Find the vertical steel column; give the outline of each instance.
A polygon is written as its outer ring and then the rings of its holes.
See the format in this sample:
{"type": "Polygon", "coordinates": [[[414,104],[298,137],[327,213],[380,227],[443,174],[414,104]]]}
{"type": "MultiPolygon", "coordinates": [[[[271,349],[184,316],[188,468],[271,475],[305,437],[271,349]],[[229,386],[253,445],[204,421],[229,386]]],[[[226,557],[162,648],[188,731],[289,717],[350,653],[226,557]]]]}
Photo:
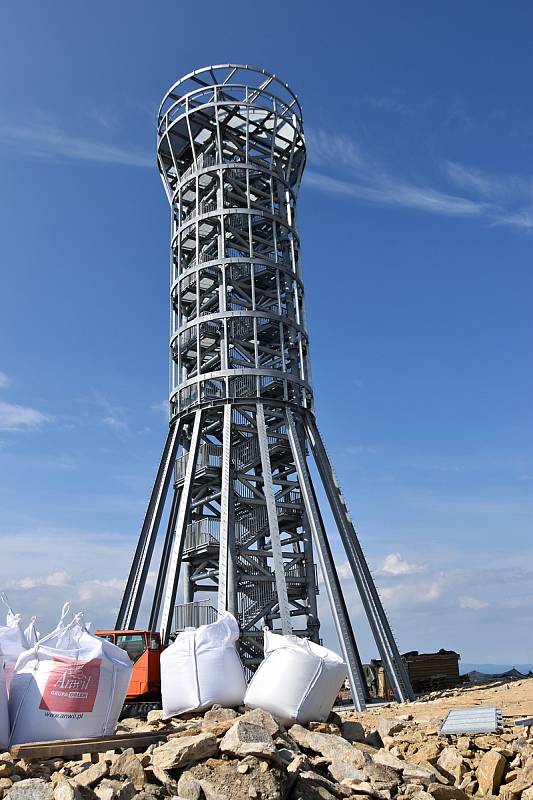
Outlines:
{"type": "Polygon", "coordinates": [[[308,436],[315,459],[343,544],[364,607],[389,680],[394,689],[398,700],[403,702],[415,699],[412,690],[405,666],[399,652],[352,522],[347,509],[345,501],[335,476],[314,419],[309,417],[306,422],[308,436]]]}
{"type": "Polygon", "coordinates": [[[148,626],[149,630],[155,630],[157,627],[166,579],[169,561],[174,539],[177,516],[179,505],[180,490],[174,488],[171,507],[160,563],[148,626]]]}
{"type": "Polygon", "coordinates": [[[289,608],[288,594],[278,522],[276,505],[273,488],[272,474],[269,454],[263,403],[257,403],[256,420],[262,468],[264,494],[265,494],[274,567],[276,587],[282,631],[283,635],[290,635],[292,631],[289,608]]]}
{"type": "Polygon", "coordinates": [[[230,537],[234,537],[234,515],[233,488],[231,478],[231,431],[232,405],[229,403],[224,406],[223,431],[223,446],[221,484],[221,501],[219,545],[218,605],[218,614],[228,610],[235,615],[235,606],[233,594],[233,586],[229,588],[229,571],[233,571],[232,558],[232,554],[230,550],[230,537]]]}
{"type": "Polygon", "coordinates": [[[300,486],[320,565],[337,634],[346,664],[354,705],[359,712],[365,710],[368,692],[357,647],[331,550],[324,528],[304,454],[297,431],[293,413],[287,409],[287,429],[292,452],[295,460],[300,486]]]}
{"type": "Polygon", "coordinates": [[[116,629],[129,629],[135,626],[157,535],[172,472],[182,428],[182,421],[174,420],[170,425],[162,456],[144,520],[140,536],[129,575],[125,591],[115,625],[116,629]]]}
{"type": "Polygon", "coordinates": [[[162,641],[167,644],[169,635],[179,576],[179,573],[183,551],[185,532],[190,512],[190,502],[197,459],[201,425],[203,411],[200,409],[195,412],[192,436],[187,462],[185,477],[181,495],[172,550],[169,562],[167,581],[160,628],[162,641]]]}

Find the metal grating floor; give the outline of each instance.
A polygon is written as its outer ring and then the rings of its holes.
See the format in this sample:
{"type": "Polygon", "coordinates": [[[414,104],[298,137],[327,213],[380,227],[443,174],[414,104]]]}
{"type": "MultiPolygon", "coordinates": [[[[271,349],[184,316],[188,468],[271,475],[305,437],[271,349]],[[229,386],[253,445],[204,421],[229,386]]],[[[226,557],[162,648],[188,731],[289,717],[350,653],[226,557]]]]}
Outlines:
{"type": "Polygon", "coordinates": [[[502,715],[500,710],[495,707],[475,707],[473,708],[466,708],[449,711],[439,730],[439,735],[444,735],[470,733],[490,733],[498,731],[502,726],[502,715]]]}

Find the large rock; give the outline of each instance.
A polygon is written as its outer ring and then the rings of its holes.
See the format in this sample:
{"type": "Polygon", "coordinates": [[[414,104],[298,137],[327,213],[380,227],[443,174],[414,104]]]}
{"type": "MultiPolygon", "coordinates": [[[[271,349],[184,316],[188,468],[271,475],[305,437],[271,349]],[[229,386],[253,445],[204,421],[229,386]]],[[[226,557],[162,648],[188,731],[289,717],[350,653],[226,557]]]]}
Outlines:
{"type": "Polygon", "coordinates": [[[163,713],[162,709],[154,709],[149,711],[148,711],[146,720],[148,724],[154,724],[158,723],[162,721],[163,713]]]}
{"type": "Polygon", "coordinates": [[[441,772],[455,782],[456,784],[460,783],[467,769],[467,764],[461,755],[455,747],[449,746],[443,749],[437,761],[437,765],[441,772]]]}
{"type": "Polygon", "coordinates": [[[378,720],[377,729],[381,737],[392,736],[402,731],[405,727],[405,723],[401,720],[393,718],[382,718],[378,720]]]}
{"type": "Polygon", "coordinates": [[[484,795],[490,794],[497,795],[500,786],[507,762],[503,755],[494,750],[490,750],[484,754],[480,761],[476,772],[480,793],[484,795]]]}
{"type": "Polygon", "coordinates": [[[414,754],[410,756],[410,761],[414,763],[419,763],[426,761],[432,764],[436,764],[439,756],[443,748],[442,744],[436,739],[431,739],[425,742],[414,754]]]}
{"type": "Polygon", "coordinates": [[[108,775],[108,766],[103,762],[100,762],[93,764],[87,769],[81,772],[75,776],[75,782],[81,786],[91,788],[97,785],[100,780],[108,775]]]}
{"type": "Polygon", "coordinates": [[[175,739],[171,739],[154,750],[152,757],[152,765],[157,770],[170,770],[218,755],[218,745],[217,738],[211,733],[203,732],[192,736],[186,736],[175,739]]]}
{"type": "Polygon", "coordinates": [[[391,800],[391,793],[377,788],[368,782],[361,782],[357,780],[349,779],[345,779],[342,784],[350,789],[353,795],[359,800],[363,800],[367,797],[373,798],[376,800],[391,800]]]}
{"type": "Polygon", "coordinates": [[[391,789],[400,783],[400,776],[398,771],[382,764],[376,763],[370,761],[364,766],[363,771],[366,780],[370,780],[374,784],[378,784],[380,788],[384,788],[391,789]]]}
{"type": "Polygon", "coordinates": [[[505,800],[508,798],[512,798],[513,795],[519,795],[526,790],[533,786],[533,759],[529,759],[526,763],[523,769],[519,771],[517,776],[513,781],[502,786],[500,790],[500,796],[505,800]]]}
{"type": "Polygon", "coordinates": [[[344,738],[351,742],[364,742],[366,734],[363,726],[359,721],[350,720],[342,723],[341,728],[341,733],[344,738]]]}
{"type": "Polygon", "coordinates": [[[376,752],[372,757],[372,762],[380,764],[390,767],[395,770],[401,772],[408,766],[411,766],[405,761],[382,749],[376,752]]]}
{"type": "Polygon", "coordinates": [[[272,736],[276,735],[280,730],[280,725],[270,713],[261,708],[255,708],[257,709],[250,710],[240,717],[241,720],[264,727],[272,736]]]}
{"type": "Polygon", "coordinates": [[[365,773],[362,769],[354,767],[353,765],[342,760],[336,760],[329,765],[328,769],[334,780],[340,783],[346,780],[364,781],[366,780],[365,773]]]}
{"type": "Polygon", "coordinates": [[[277,800],[285,796],[286,776],[279,768],[264,768],[265,763],[253,757],[248,757],[244,763],[248,765],[248,770],[244,773],[237,768],[244,762],[211,759],[203,763],[195,765],[186,770],[180,777],[178,785],[178,796],[184,800],[219,800],[251,800],[251,798],[261,798],[261,800],[277,800]]]}
{"type": "Polygon", "coordinates": [[[145,774],[140,760],[137,756],[132,748],[128,748],[121,754],[112,761],[109,771],[110,777],[128,779],[138,791],[143,788],[145,781],[145,774]]]}
{"type": "Polygon", "coordinates": [[[337,800],[344,797],[350,797],[352,793],[349,787],[337,784],[332,782],[313,770],[307,770],[300,773],[291,794],[291,798],[300,798],[300,800],[332,800],[337,800]]]}
{"type": "Polygon", "coordinates": [[[85,790],[70,781],[64,779],[55,785],[53,792],[54,800],[85,800],[88,792],[90,796],[94,797],[93,793],[86,789],[85,790]]]}
{"type": "Polygon", "coordinates": [[[216,723],[230,720],[234,720],[238,717],[238,713],[234,709],[224,708],[215,704],[211,709],[205,712],[204,719],[207,722],[212,722],[216,723]]]}
{"type": "Polygon", "coordinates": [[[427,792],[436,800],[468,800],[468,795],[462,790],[454,786],[447,786],[437,783],[433,783],[429,785],[427,792]]]}
{"type": "Polygon", "coordinates": [[[272,759],[276,754],[276,747],[270,733],[263,726],[244,721],[242,718],[236,721],[224,736],[220,743],[220,751],[241,757],[249,755],[272,759]]]}
{"type": "Polygon", "coordinates": [[[5,800],[54,800],[51,784],[47,783],[42,778],[29,778],[31,779],[22,780],[14,784],[7,792],[4,796],[5,800]]]}
{"type": "Polygon", "coordinates": [[[137,793],[132,783],[128,781],[119,781],[107,779],[103,779],[96,789],[94,793],[98,800],[131,800],[137,797],[137,793]]]}
{"type": "Polygon", "coordinates": [[[406,763],[403,773],[403,778],[405,782],[418,781],[427,786],[431,783],[437,782],[447,784],[447,779],[440,775],[437,770],[432,769],[429,764],[427,767],[406,763]]]}
{"type": "Polygon", "coordinates": [[[382,738],[378,730],[374,729],[367,732],[363,742],[368,746],[371,746],[372,748],[379,749],[383,747],[384,743],[382,738]]]}
{"type": "Polygon", "coordinates": [[[299,725],[294,725],[289,729],[290,736],[300,747],[318,753],[331,762],[338,761],[343,761],[360,770],[369,760],[369,756],[361,750],[354,747],[342,737],[330,734],[325,734],[312,732],[299,725]]]}

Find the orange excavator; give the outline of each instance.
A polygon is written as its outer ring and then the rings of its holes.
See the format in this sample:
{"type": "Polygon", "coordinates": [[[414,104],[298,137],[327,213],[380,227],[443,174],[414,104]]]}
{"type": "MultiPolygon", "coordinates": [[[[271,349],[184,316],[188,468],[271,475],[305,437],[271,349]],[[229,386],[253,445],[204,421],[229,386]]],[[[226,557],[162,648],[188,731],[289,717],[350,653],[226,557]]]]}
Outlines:
{"type": "Polygon", "coordinates": [[[160,634],[156,631],[136,630],[97,630],[96,635],[113,643],[126,651],[133,663],[133,670],[124,707],[121,718],[128,717],[145,716],[150,710],[160,708],[161,700],[160,656],[165,647],[161,642],[160,634]]]}

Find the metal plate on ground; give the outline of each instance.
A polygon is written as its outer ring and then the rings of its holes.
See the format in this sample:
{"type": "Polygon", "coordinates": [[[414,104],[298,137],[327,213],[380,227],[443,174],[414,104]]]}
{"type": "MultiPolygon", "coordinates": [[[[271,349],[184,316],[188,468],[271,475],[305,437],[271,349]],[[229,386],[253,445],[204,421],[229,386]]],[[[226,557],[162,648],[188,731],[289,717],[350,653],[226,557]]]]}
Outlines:
{"type": "Polygon", "coordinates": [[[449,711],[442,724],[439,730],[439,735],[445,735],[471,733],[492,733],[502,729],[502,718],[501,711],[495,707],[475,707],[473,708],[465,708],[449,711]]]}

